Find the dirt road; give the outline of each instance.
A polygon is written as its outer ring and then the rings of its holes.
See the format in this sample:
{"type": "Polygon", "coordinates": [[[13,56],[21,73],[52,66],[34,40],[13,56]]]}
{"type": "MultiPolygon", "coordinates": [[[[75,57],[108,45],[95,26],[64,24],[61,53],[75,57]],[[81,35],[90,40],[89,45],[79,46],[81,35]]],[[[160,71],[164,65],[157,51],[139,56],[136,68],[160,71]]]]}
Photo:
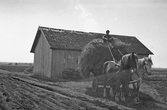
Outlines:
{"type": "MultiPolygon", "coordinates": [[[[145,89],[145,93],[149,92],[153,92],[151,94],[155,95],[155,97],[152,97],[147,94],[141,93],[141,98],[140,96],[141,102],[139,103],[133,103],[133,101],[127,103],[123,103],[123,102],[118,104],[111,98],[105,98],[101,97],[102,92],[94,93],[91,89],[91,82],[87,81],[88,82],[47,82],[31,78],[31,77],[19,75],[14,75],[9,73],[5,73],[1,71],[0,74],[0,109],[3,110],[131,110],[135,109],[144,110],[166,110],[167,108],[167,104],[161,100],[161,98],[156,91],[146,91],[145,89]]],[[[151,87],[149,86],[143,86],[141,87],[146,88],[151,87]]]]}

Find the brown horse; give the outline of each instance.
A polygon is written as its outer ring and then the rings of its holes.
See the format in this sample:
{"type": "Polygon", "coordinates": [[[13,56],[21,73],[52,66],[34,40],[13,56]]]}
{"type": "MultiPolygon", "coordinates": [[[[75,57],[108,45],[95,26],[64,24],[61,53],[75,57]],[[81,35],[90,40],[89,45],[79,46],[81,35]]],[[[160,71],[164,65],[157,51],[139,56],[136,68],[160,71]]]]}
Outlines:
{"type": "Polygon", "coordinates": [[[115,99],[118,103],[119,99],[119,96],[121,96],[121,100],[124,101],[125,101],[125,92],[128,96],[129,94],[129,82],[131,78],[131,76],[135,73],[128,69],[126,70],[120,70],[111,78],[109,78],[108,82],[114,91],[113,91],[115,98],[115,99]]]}
{"type": "MultiPolygon", "coordinates": [[[[137,63],[138,59],[137,55],[133,52],[132,53],[124,55],[119,62],[120,62],[119,64],[115,63],[112,61],[108,61],[104,63],[102,72],[104,73],[102,74],[112,74],[110,78],[109,79],[105,78],[106,79],[104,83],[104,92],[103,96],[106,97],[106,83],[108,82],[114,83],[110,86],[114,89],[115,92],[113,93],[116,93],[120,87],[121,84],[123,87],[123,91],[127,90],[127,91],[129,90],[127,85],[130,79],[129,78],[132,74],[131,70],[136,70],[137,68],[137,63]],[[120,67],[118,72],[111,72],[115,66],[119,66],[120,67]],[[109,81],[112,80],[114,81],[109,81]],[[117,82],[115,83],[112,82],[117,82]]],[[[116,94],[113,95],[117,96],[116,94]]]]}

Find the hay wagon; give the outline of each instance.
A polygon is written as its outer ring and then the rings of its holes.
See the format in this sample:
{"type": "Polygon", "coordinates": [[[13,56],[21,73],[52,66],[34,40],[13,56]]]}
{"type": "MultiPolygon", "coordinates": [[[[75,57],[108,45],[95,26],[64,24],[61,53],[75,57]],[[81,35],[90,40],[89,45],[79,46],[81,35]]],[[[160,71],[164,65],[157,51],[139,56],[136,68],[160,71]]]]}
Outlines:
{"type": "Polygon", "coordinates": [[[95,92],[99,91],[98,90],[99,85],[100,86],[104,86],[105,83],[107,88],[107,86],[110,86],[110,82],[106,81],[107,80],[112,77],[113,74],[108,74],[99,76],[93,78],[92,85],[92,90],[95,92]]]}
{"type": "MultiPolygon", "coordinates": [[[[85,55],[81,61],[81,62],[85,62],[85,61],[89,62],[89,63],[81,63],[81,68],[84,68],[86,64],[91,64],[91,66],[90,65],[89,70],[90,68],[94,68],[95,67],[91,67],[95,65],[97,66],[97,62],[98,60],[96,59],[100,59],[99,62],[100,61],[104,61],[102,60],[101,59],[101,58],[104,58],[100,56],[103,56],[103,54],[98,54],[101,53],[107,53],[105,54],[109,56],[108,57],[113,59],[114,64],[116,64],[116,58],[115,58],[113,53],[115,49],[119,54],[121,58],[124,54],[117,48],[113,48],[113,46],[118,47],[124,47],[125,45],[124,43],[119,40],[117,40],[113,42],[115,43],[114,44],[107,41],[106,43],[97,43],[99,42],[93,43],[88,45],[86,50],[87,50],[85,54],[83,55],[85,55]],[[95,60],[96,62],[96,64],[91,63],[89,61],[92,61],[92,58],[95,58],[92,56],[97,56],[97,54],[100,58],[97,58],[93,60],[93,61],[95,60]],[[100,47],[104,47],[100,50],[107,50],[104,52],[100,51],[99,48],[100,47]],[[94,47],[95,43],[97,47],[98,44],[98,48],[94,48],[94,47]],[[117,44],[120,44],[116,46],[116,43],[117,41],[117,44]],[[92,47],[93,47],[93,48],[89,48],[92,47]],[[102,45],[99,45],[100,44],[102,45]],[[93,50],[95,51],[92,51],[93,50]],[[95,54],[92,54],[93,53],[95,54]]],[[[113,68],[113,74],[106,74],[101,76],[95,77],[93,78],[92,85],[92,89],[94,92],[98,92],[97,91],[99,85],[106,86],[106,87],[111,85],[109,84],[111,84],[109,80],[112,80],[113,75],[116,74],[118,70],[115,68],[113,68]],[[116,69],[117,71],[115,71],[116,69]]],[[[137,81],[128,82],[131,84],[131,83],[133,84],[137,82],[139,82],[139,80],[135,80],[137,81]]],[[[99,67],[99,64],[101,64],[101,62],[98,64],[99,67]]],[[[116,65],[113,66],[116,67],[116,65]]],[[[119,59],[118,57],[117,59],[119,59]]],[[[118,63],[117,65],[119,65],[118,63]]]]}
{"type": "MultiPolygon", "coordinates": [[[[95,93],[96,92],[98,91],[98,87],[101,86],[105,87],[104,86],[106,83],[106,87],[109,87],[111,85],[109,81],[109,79],[112,80],[112,77],[115,73],[116,75],[116,71],[114,74],[109,74],[98,76],[93,78],[92,85],[92,89],[95,93]]],[[[131,81],[129,81],[129,84],[138,84],[138,87],[142,81],[142,78],[139,78],[139,79],[131,81]]]]}

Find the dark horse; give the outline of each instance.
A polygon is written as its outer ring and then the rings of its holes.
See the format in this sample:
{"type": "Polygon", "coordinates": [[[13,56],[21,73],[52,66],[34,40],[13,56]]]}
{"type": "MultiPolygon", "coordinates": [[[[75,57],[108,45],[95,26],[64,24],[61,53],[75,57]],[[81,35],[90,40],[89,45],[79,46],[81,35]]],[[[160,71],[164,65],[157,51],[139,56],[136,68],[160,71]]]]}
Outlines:
{"type": "Polygon", "coordinates": [[[114,89],[114,95],[116,100],[118,99],[117,96],[119,95],[115,94],[120,90],[120,86],[122,85],[122,90],[124,91],[128,91],[129,89],[128,83],[133,72],[130,70],[134,70],[133,71],[137,69],[137,63],[138,59],[137,55],[133,52],[125,55],[123,55],[123,56],[119,62],[120,63],[116,63],[113,61],[108,61],[103,64],[103,68],[102,73],[105,74],[111,74],[111,77],[109,78],[106,77],[105,79],[106,79],[104,83],[104,97],[106,97],[106,83],[109,82],[111,87],[114,89]],[[118,72],[113,72],[113,68],[114,70],[115,68],[116,67],[119,66],[119,68],[118,72]]]}

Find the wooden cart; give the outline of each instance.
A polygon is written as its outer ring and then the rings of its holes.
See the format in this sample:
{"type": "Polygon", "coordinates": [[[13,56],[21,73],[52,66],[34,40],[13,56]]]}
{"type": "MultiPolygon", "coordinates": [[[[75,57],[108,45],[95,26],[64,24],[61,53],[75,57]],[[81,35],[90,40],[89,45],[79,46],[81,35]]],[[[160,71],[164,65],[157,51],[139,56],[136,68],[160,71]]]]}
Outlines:
{"type": "MultiPolygon", "coordinates": [[[[105,83],[106,83],[106,87],[110,86],[110,82],[106,81],[113,76],[113,74],[107,74],[106,76],[105,75],[99,76],[93,78],[93,81],[92,81],[92,89],[94,92],[97,92],[98,91],[98,88],[99,86],[104,86],[105,83]],[[106,78],[105,78],[106,77],[106,78]]],[[[138,80],[129,81],[129,84],[133,84],[136,83],[140,85],[141,82],[142,82],[142,79],[140,78],[138,80]]],[[[112,80],[112,79],[111,79],[112,80]]]]}
{"type": "Polygon", "coordinates": [[[105,81],[112,77],[113,74],[106,74],[108,75],[104,75],[98,76],[93,78],[92,85],[92,90],[95,92],[99,91],[98,90],[99,85],[100,86],[104,86],[105,82],[106,84],[106,86],[110,86],[110,82],[105,81]]]}

